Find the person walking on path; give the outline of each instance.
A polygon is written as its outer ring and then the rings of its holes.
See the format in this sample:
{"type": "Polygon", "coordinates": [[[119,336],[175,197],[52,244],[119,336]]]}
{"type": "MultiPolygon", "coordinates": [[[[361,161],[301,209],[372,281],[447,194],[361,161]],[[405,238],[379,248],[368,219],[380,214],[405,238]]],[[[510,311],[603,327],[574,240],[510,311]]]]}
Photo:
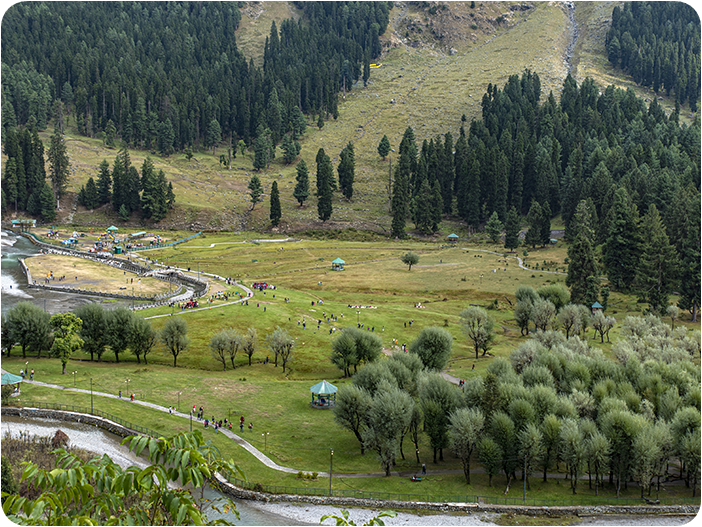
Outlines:
{"type": "Polygon", "coordinates": [[[119,390],[119,391],[118,396],[121,400],[122,394],[121,390],[119,390]]]}
{"type": "Polygon", "coordinates": [[[422,475],[425,476],[426,474],[426,464],[422,464],[422,475]]]}

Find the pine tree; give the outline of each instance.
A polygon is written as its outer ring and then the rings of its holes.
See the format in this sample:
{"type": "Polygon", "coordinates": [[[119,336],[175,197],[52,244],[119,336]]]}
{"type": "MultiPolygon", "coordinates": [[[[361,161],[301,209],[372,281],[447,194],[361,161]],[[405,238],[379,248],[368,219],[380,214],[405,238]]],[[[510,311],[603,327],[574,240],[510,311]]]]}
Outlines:
{"type": "Polygon", "coordinates": [[[465,219],[466,223],[476,229],[480,223],[480,197],[481,193],[480,186],[480,174],[481,170],[479,161],[476,158],[470,165],[467,180],[467,190],[465,210],[466,212],[465,219]]]}
{"type": "Polygon", "coordinates": [[[128,207],[123,202],[120,207],[118,213],[119,218],[123,221],[125,222],[129,220],[130,214],[128,207]]]}
{"type": "Polygon", "coordinates": [[[421,184],[418,194],[413,200],[413,216],[416,229],[425,234],[431,234],[433,222],[432,219],[432,205],[430,197],[432,194],[428,181],[424,179],[421,184]]]}
{"type": "Polygon", "coordinates": [[[317,181],[318,213],[318,218],[324,222],[330,218],[332,214],[332,202],[333,188],[332,184],[333,180],[333,167],[330,158],[324,153],[323,149],[319,149],[317,159],[318,163],[317,168],[317,181]]]}
{"type": "Polygon", "coordinates": [[[305,161],[302,158],[296,167],[297,174],[296,179],[297,183],[293,192],[293,195],[299,203],[301,208],[309,196],[309,178],[308,169],[305,161]]]}
{"type": "MultiPolygon", "coordinates": [[[[688,231],[687,236],[683,244],[680,262],[680,299],[678,303],[679,307],[689,310],[691,314],[691,322],[697,322],[697,315],[699,311],[700,304],[701,278],[702,274],[700,268],[701,255],[700,242],[700,216],[698,211],[688,231]]],[[[699,210],[699,201],[697,205],[699,210]]]]}
{"type": "Polygon", "coordinates": [[[391,229],[391,236],[397,238],[404,238],[405,234],[405,224],[408,206],[408,194],[409,196],[407,176],[401,171],[399,163],[395,171],[395,175],[392,190],[391,212],[392,216],[391,229]]]}
{"type": "Polygon", "coordinates": [[[173,188],[172,182],[168,182],[168,185],[166,193],[166,201],[167,207],[171,209],[175,207],[174,206],[176,198],[173,188]]]}
{"type": "Polygon", "coordinates": [[[531,245],[533,249],[537,244],[541,242],[541,234],[543,221],[542,216],[542,208],[536,200],[532,200],[532,203],[526,219],[529,225],[529,229],[525,236],[525,245],[531,245]]]}
{"type": "Polygon", "coordinates": [[[279,192],[277,181],[274,181],[272,185],[270,199],[270,218],[271,222],[274,227],[278,225],[282,216],[279,192]]]}
{"type": "Polygon", "coordinates": [[[542,246],[546,246],[550,243],[551,235],[551,208],[548,201],[544,201],[544,202],[541,206],[541,210],[542,214],[541,223],[540,240],[542,246]]]}
{"type": "Polygon", "coordinates": [[[3,197],[7,203],[13,204],[16,212],[18,211],[18,204],[17,179],[16,162],[15,158],[9,158],[5,165],[5,169],[3,173],[2,184],[3,197]]]}
{"type": "Polygon", "coordinates": [[[45,182],[40,194],[39,200],[41,209],[41,217],[44,222],[51,222],[55,220],[56,216],[56,201],[50,185],[46,182],[45,182]]]}
{"type": "Polygon", "coordinates": [[[655,205],[651,204],[641,223],[641,237],[643,241],[635,281],[635,286],[641,299],[649,303],[650,308],[656,312],[664,311],[668,304],[668,297],[676,283],[679,258],[667,235],[665,226],[655,205]]]}
{"type": "Polygon", "coordinates": [[[48,152],[49,166],[50,164],[49,174],[52,182],[55,198],[59,200],[67,188],[70,168],[70,164],[63,136],[58,127],[55,127],[48,152]]]}
{"type": "Polygon", "coordinates": [[[173,143],[175,139],[175,135],[171,120],[169,118],[158,124],[157,142],[159,153],[163,156],[168,156],[174,152],[173,143]]]}
{"type": "Polygon", "coordinates": [[[340,156],[340,160],[338,168],[339,182],[339,186],[342,193],[348,200],[351,200],[353,193],[353,185],[355,174],[355,160],[354,147],[352,142],[349,142],[341,152],[340,156]]]}
{"type": "Polygon", "coordinates": [[[377,150],[382,159],[385,160],[390,151],[391,147],[388,137],[384,135],[379,144],[377,150]]]}
{"type": "Polygon", "coordinates": [[[283,152],[283,159],[286,165],[292,163],[296,158],[299,152],[296,145],[297,143],[292,140],[292,134],[289,133],[284,135],[280,146],[283,152]]]}
{"type": "Polygon", "coordinates": [[[111,118],[107,123],[105,127],[106,145],[109,147],[115,147],[115,140],[117,132],[116,128],[111,118]]]}
{"type": "Polygon", "coordinates": [[[580,201],[573,219],[576,235],[575,239],[568,249],[568,255],[569,263],[566,284],[571,290],[571,302],[575,304],[585,304],[592,286],[588,287],[588,278],[592,277],[598,281],[598,272],[592,242],[594,235],[590,226],[590,213],[586,201],[580,201]]]}
{"type": "Polygon", "coordinates": [[[602,251],[602,260],[609,281],[616,290],[626,291],[632,286],[635,276],[640,254],[640,244],[638,234],[638,216],[626,190],[623,186],[615,192],[614,201],[609,213],[609,224],[608,235],[602,251]]]}
{"type": "Polygon", "coordinates": [[[141,197],[141,202],[142,218],[148,219],[152,217],[157,207],[156,201],[157,199],[157,185],[153,163],[149,157],[146,157],[142,165],[141,184],[143,191],[141,197]]]}
{"type": "MultiPolygon", "coordinates": [[[[163,170],[159,170],[156,176],[156,181],[154,187],[154,197],[155,195],[153,213],[151,219],[156,222],[157,222],[164,218],[167,214],[169,206],[168,205],[168,192],[170,183],[167,182],[163,170]]],[[[172,192],[172,186],[170,188],[172,192]]]]}
{"type": "Polygon", "coordinates": [[[497,211],[494,211],[491,216],[485,227],[485,230],[488,235],[493,243],[498,243],[499,241],[503,225],[499,218],[497,211]]]}
{"type": "Polygon", "coordinates": [[[97,207],[99,203],[98,198],[98,194],[96,185],[93,178],[91,176],[87,182],[85,186],[85,191],[84,206],[89,209],[93,209],[97,207]]]}
{"type": "Polygon", "coordinates": [[[222,136],[221,127],[217,119],[212,118],[208,125],[206,136],[206,146],[212,148],[213,155],[217,146],[221,140],[222,136]]]}
{"type": "Polygon", "coordinates": [[[259,171],[268,166],[270,162],[270,153],[272,146],[268,135],[264,132],[257,137],[254,143],[254,151],[255,153],[253,165],[254,169],[259,171]]]}
{"type": "Polygon", "coordinates": [[[519,230],[520,232],[519,216],[516,209],[513,205],[508,212],[505,224],[505,240],[504,247],[508,249],[512,252],[519,246],[519,230]]]}
{"type": "Polygon", "coordinates": [[[436,232],[439,230],[439,226],[442,220],[443,201],[441,187],[438,180],[434,180],[432,187],[432,195],[430,209],[432,216],[432,232],[436,232]]]}
{"type": "Polygon", "coordinates": [[[99,204],[109,203],[111,196],[111,192],[112,180],[107,160],[103,160],[99,166],[99,171],[97,183],[98,201],[99,204]]]}
{"type": "Polygon", "coordinates": [[[248,186],[250,198],[252,205],[252,211],[255,207],[256,203],[260,202],[263,191],[259,177],[255,173],[251,178],[248,186]]]}

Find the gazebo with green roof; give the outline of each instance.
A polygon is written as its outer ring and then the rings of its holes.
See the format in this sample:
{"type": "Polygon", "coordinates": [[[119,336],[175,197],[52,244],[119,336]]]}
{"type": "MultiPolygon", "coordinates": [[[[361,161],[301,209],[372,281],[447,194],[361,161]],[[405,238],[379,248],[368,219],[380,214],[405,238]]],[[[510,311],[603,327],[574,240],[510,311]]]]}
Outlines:
{"type": "Polygon", "coordinates": [[[454,233],[453,233],[449,235],[448,234],[448,238],[449,242],[454,243],[456,243],[458,240],[459,236],[454,233]]]}
{"type": "Polygon", "coordinates": [[[329,409],[335,405],[336,392],[339,390],[335,386],[325,380],[324,380],[310,388],[312,395],[312,400],[310,404],[311,407],[321,409],[329,409]]]}
{"type": "Polygon", "coordinates": [[[343,271],[344,267],[345,261],[339,258],[335,258],[331,263],[332,263],[332,271],[343,271]]]}
{"type": "Polygon", "coordinates": [[[119,230],[119,228],[115,226],[111,226],[106,229],[109,232],[115,232],[119,230]]]}

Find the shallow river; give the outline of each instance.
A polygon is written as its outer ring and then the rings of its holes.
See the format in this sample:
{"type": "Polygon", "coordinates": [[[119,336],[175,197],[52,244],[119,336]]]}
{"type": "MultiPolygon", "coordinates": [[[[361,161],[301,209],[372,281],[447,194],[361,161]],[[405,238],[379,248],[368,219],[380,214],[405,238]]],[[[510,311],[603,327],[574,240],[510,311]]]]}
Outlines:
{"type": "MultiPolygon", "coordinates": [[[[0,234],[1,295],[0,299],[2,314],[21,301],[29,301],[40,307],[52,315],[61,312],[72,311],[81,305],[88,303],[103,300],[98,297],[26,288],[27,280],[19,265],[18,260],[39,254],[39,250],[29,241],[25,238],[3,230],[0,234]]],[[[111,308],[122,305],[126,307],[130,306],[131,302],[110,300],[107,305],[111,308]]]]}

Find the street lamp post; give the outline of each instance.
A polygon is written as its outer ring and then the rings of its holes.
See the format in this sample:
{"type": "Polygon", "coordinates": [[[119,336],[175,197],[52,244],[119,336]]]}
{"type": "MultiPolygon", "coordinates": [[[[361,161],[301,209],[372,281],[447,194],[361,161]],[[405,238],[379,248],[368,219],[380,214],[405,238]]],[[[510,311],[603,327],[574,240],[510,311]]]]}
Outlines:
{"type": "Polygon", "coordinates": [[[130,380],[128,377],[125,381],[127,385],[127,395],[129,396],[131,395],[129,389],[129,384],[130,380]]]}
{"type": "Polygon", "coordinates": [[[93,412],[93,387],[92,376],[90,380],[91,394],[91,415],[93,412]]]}
{"type": "Polygon", "coordinates": [[[264,453],[267,449],[267,437],[269,434],[268,432],[264,433],[266,434],[262,433],[262,437],[264,438],[264,453]]]}
{"type": "Polygon", "coordinates": [[[329,495],[331,496],[332,481],[333,463],[333,449],[330,448],[330,463],[329,484],[329,495]]]}
{"type": "Polygon", "coordinates": [[[192,420],[193,412],[191,409],[190,414],[190,431],[192,434],[192,420]]]}
{"type": "Polygon", "coordinates": [[[181,392],[178,392],[178,404],[177,409],[179,412],[180,398],[181,392]]]}
{"type": "Polygon", "coordinates": [[[74,371],[72,372],[74,384],[74,389],[76,388],[75,377],[75,373],[76,375],[77,371],[74,371]]]}
{"type": "Polygon", "coordinates": [[[357,311],[357,323],[360,327],[360,311],[361,310],[357,311]]]}

